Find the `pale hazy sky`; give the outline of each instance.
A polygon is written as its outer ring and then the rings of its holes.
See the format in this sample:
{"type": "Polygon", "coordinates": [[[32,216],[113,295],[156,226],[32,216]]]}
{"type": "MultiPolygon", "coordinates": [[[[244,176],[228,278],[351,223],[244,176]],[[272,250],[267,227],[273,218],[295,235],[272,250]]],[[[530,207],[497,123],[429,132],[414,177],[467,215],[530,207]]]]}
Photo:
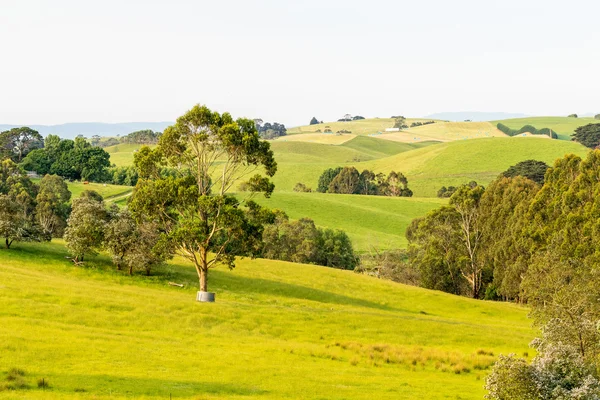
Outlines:
{"type": "Polygon", "coordinates": [[[419,116],[442,111],[502,111],[541,115],[600,112],[600,2],[596,0],[581,1],[527,0],[421,0],[403,1],[305,0],[301,1],[201,0],[96,0],[0,0],[0,123],[26,124],[50,124],[70,122],[172,121],[197,102],[239,116],[282,122],[289,126],[307,123],[313,115],[322,120],[334,120],[346,113],[368,117],[387,117],[393,114],[419,116]]]}

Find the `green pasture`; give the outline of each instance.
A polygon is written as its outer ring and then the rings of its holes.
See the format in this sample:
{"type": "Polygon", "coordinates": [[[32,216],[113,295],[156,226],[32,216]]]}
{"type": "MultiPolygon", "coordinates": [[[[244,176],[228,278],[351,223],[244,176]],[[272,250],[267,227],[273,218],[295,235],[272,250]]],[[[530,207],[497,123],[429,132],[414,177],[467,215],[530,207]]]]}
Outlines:
{"type": "Polygon", "coordinates": [[[447,200],[432,198],[396,198],[381,196],[346,195],[336,194],[281,192],[276,192],[268,199],[258,195],[254,200],[271,209],[279,209],[284,211],[293,219],[298,219],[306,217],[313,219],[318,226],[334,229],[340,229],[349,234],[355,249],[360,252],[385,249],[404,248],[407,244],[405,233],[407,227],[414,218],[419,217],[447,202],[447,200]]]}
{"type": "Polygon", "coordinates": [[[555,117],[535,117],[519,118],[496,121],[492,121],[493,124],[501,123],[513,129],[519,129],[526,125],[531,125],[538,129],[545,128],[549,128],[557,132],[560,139],[566,140],[570,140],[571,136],[574,132],[576,128],[592,123],[600,123],[600,120],[589,117],[583,118],[555,117]]]}
{"type": "Polygon", "coordinates": [[[432,146],[361,164],[370,169],[382,172],[387,172],[392,170],[401,171],[408,177],[409,186],[414,192],[416,196],[427,197],[433,197],[441,186],[458,185],[474,180],[485,185],[495,178],[509,167],[521,161],[532,159],[542,161],[552,165],[556,159],[571,153],[583,156],[588,153],[588,149],[578,143],[537,137],[497,137],[484,139],[458,141],[439,144],[432,146]]]}
{"type": "Polygon", "coordinates": [[[0,386],[6,383],[10,369],[23,370],[23,389],[0,391],[0,399],[118,400],[123,399],[415,399],[482,399],[484,379],[498,354],[512,353],[533,355],[527,345],[535,335],[526,316],[528,310],[511,304],[473,300],[322,267],[261,260],[242,260],[234,271],[218,268],[209,275],[209,288],[217,293],[217,303],[203,304],[194,301],[197,282],[193,267],[179,259],[156,271],[154,276],[128,276],[112,269],[105,256],[92,257],[80,268],[68,261],[62,243],[16,244],[12,250],[0,250],[0,386]],[[50,387],[42,390],[36,384],[43,379],[50,387]],[[184,288],[169,286],[168,282],[184,284],[184,288]]]}
{"type": "MultiPolygon", "coordinates": [[[[290,128],[287,131],[288,135],[302,134],[309,133],[314,133],[318,131],[324,132],[328,126],[334,133],[341,130],[346,130],[355,135],[368,135],[375,134],[379,132],[384,132],[386,128],[392,128],[395,123],[395,119],[391,118],[368,118],[368,119],[344,122],[325,122],[322,124],[308,125],[290,128]]],[[[409,125],[413,122],[422,122],[429,121],[428,119],[416,118],[407,118],[405,122],[409,125]]]]}

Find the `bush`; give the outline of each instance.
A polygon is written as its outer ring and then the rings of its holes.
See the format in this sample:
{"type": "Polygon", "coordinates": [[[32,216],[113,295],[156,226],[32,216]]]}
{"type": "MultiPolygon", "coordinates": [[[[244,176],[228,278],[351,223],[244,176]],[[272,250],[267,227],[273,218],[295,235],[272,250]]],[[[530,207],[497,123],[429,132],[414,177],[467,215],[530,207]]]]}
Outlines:
{"type": "Polygon", "coordinates": [[[578,115],[576,114],[571,114],[567,116],[570,118],[578,118],[578,115]]]}
{"type": "Polygon", "coordinates": [[[579,127],[575,130],[575,134],[573,135],[572,140],[580,143],[589,148],[596,148],[600,143],[600,124],[589,124],[584,126],[579,127]]]}
{"type": "Polygon", "coordinates": [[[517,130],[511,128],[501,123],[497,123],[497,129],[501,131],[507,135],[512,137],[516,135],[526,133],[530,133],[534,135],[545,135],[550,137],[554,139],[558,139],[558,135],[554,131],[549,128],[545,128],[537,129],[531,125],[526,125],[521,128],[517,130]]]}
{"type": "Polygon", "coordinates": [[[265,226],[263,234],[263,247],[262,256],[269,259],[321,265],[341,269],[354,269],[358,263],[358,259],[354,253],[350,239],[345,232],[339,230],[323,229],[316,227],[313,220],[307,218],[303,218],[297,221],[290,221],[285,213],[279,212],[274,224],[265,226]]]}
{"type": "Polygon", "coordinates": [[[330,168],[324,171],[319,178],[317,192],[326,193],[328,190],[330,184],[337,175],[342,171],[343,167],[338,167],[336,168],[330,168]]]}
{"type": "Polygon", "coordinates": [[[600,114],[596,114],[594,117],[594,119],[600,120],[600,114]]]}
{"type": "Polygon", "coordinates": [[[315,118],[317,117],[313,117],[310,122],[310,126],[311,125],[319,124],[319,121],[315,118]]]}
{"type": "Polygon", "coordinates": [[[304,192],[308,193],[312,192],[312,189],[308,187],[304,184],[299,182],[299,183],[296,184],[293,189],[296,192],[304,192]]]}
{"type": "Polygon", "coordinates": [[[378,278],[391,280],[400,283],[416,286],[420,286],[420,274],[418,270],[412,267],[408,261],[408,256],[406,250],[391,250],[382,252],[376,251],[370,254],[365,254],[360,257],[360,264],[355,270],[355,272],[367,275],[374,276],[378,278]]]}

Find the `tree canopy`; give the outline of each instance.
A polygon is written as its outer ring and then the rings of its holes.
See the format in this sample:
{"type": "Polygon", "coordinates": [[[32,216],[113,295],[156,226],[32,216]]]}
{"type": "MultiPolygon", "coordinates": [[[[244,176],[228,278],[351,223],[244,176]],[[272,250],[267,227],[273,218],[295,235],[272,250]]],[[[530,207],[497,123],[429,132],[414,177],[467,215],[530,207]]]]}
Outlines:
{"type": "Polygon", "coordinates": [[[550,168],[545,162],[533,160],[527,160],[518,163],[512,166],[507,170],[502,173],[502,176],[507,177],[511,177],[522,176],[527,178],[541,185],[544,183],[544,178],[546,171],[550,168]]]}
{"type": "Polygon", "coordinates": [[[577,128],[572,138],[573,141],[576,141],[589,148],[597,148],[600,144],[600,124],[589,124],[577,128]]]}
{"type": "Polygon", "coordinates": [[[218,265],[224,265],[234,269],[236,256],[253,256],[261,251],[263,225],[268,216],[252,201],[241,201],[227,194],[235,183],[245,179],[253,193],[262,192],[269,197],[274,185],[267,179],[275,174],[277,166],[268,142],[260,140],[255,121],[242,118],[234,120],[229,113],[220,114],[200,105],[196,105],[165,130],[155,150],[143,149],[135,160],[140,176],[130,203],[130,208],[137,219],[155,223],[161,231],[161,241],[173,252],[185,257],[193,263],[198,275],[200,290],[207,291],[208,270],[218,265]],[[167,165],[178,171],[176,176],[165,177],[159,175],[160,165],[167,165]],[[261,170],[266,172],[267,178],[259,174],[261,170]]]}

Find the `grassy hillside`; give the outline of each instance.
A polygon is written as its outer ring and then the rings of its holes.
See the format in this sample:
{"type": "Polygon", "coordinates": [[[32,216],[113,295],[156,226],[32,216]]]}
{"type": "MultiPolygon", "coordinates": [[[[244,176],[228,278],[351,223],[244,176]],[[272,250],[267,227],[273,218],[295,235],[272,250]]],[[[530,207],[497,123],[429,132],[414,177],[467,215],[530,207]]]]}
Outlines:
{"type": "Polygon", "coordinates": [[[472,139],[491,137],[505,137],[506,135],[497,129],[496,126],[488,122],[439,122],[435,123],[407,129],[401,132],[382,134],[380,138],[408,142],[418,142],[426,140],[448,141],[472,139]]]}
{"type": "Polygon", "coordinates": [[[0,250],[0,386],[6,383],[7,371],[14,368],[23,369],[28,390],[0,391],[0,399],[169,399],[273,399],[482,399],[483,379],[498,353],[531,352],[526,345],[535,336],[526,317],[526,310],[515,305],[471,300],[438,292],[409,287],[328,268],[260,260],[240,262],[235,271],[214,269],[209,278],[210,289],[217,292],[216,304],[195,303],[196,282],[194,269],[179,261],[159,271],[159,276],[130,278],[107,268],[105,258],[96,258],[81,269],[63,258],[65,251],[59,243],[45,244],[16,244],[14,250],[0,250]],[[36,380],[44,378],[52,388],[38,390],[36,380]],[[166,285],[169,280],[187,284],[184,289],[166,285]]]}
{"type": "Polygon", "coordinates": [[[456,185],[474,180],[485,185],[510,166],[527,159],[534,159],[547,162],[551,165],[556,159],[572,152],[583,157],[589,150],[577,143],[533,137],[505,137],[481,139],[476,141],[457,141],[434,145],[378,160],[362,163],[361,167],[367,167],[376,171],[387,172],[392,170],[401,171],[406,174],[409,180],[409,185],[414,192],[416,196],[435,196],[437,191],[441,186],[456,185]]]}
{"type": "Polygon", "coordinates": [[[135,144],[118,144],[118,145],[106,147],[105,149],[110,155],[110,160],[111,164],[115,164],[116,167],[133,165],[133,156],[134,152],[138,150],[143,145],[135,144]]]}
{"type": "Polygon", "coordinates": [[[405,232],[408,225],[415,218],[421,216],[447,202],[439,199],[397,198],[375,196],[337,195],[318,193],[293,193],[277,192],[269,199],[259,196],[254,200],[272,209],[282,209],[293,219],[299,219],[303,217],[310,217],[319,226],[346,231],[351,238],[354,248],[359,251],[365,251],[376,249],[402,248],[406,246],[405,232]]]}
{"type": "Polygon", "coordinates": [[[501,123],[513,129],[519,129],[526,125],[532,125],[538,129],[545,128],[550,128],[558,133],[560,139],[569,140],[577,127],[589,124],[590,123],[600,123],[600,121],[593,118],[580,118],[558,117],[526,117],[528,118],[506,119],[508,120],[493,121],[494,127],[497,123],[501,123]]]}
{"type": "MultiPolygon", "coordinates": [[[[390,118],[370,118],[368,119],[345,122],[326,122],[322,124],[309,125],[290,128],[287,131],[288,135],[314,133],[318,131],[324,132],[325,128],[329,127],[334,133],[340,130],[348,130],[354,135],[367,135],[374,134],[378,132],[384,132],[386,128],[393,128],[396,119],[390,118]]],[[[421,122],[430,121],[430,119],[414,118],[407,118],[406,121],[409,126],[413,122],[421,122]]]]}

